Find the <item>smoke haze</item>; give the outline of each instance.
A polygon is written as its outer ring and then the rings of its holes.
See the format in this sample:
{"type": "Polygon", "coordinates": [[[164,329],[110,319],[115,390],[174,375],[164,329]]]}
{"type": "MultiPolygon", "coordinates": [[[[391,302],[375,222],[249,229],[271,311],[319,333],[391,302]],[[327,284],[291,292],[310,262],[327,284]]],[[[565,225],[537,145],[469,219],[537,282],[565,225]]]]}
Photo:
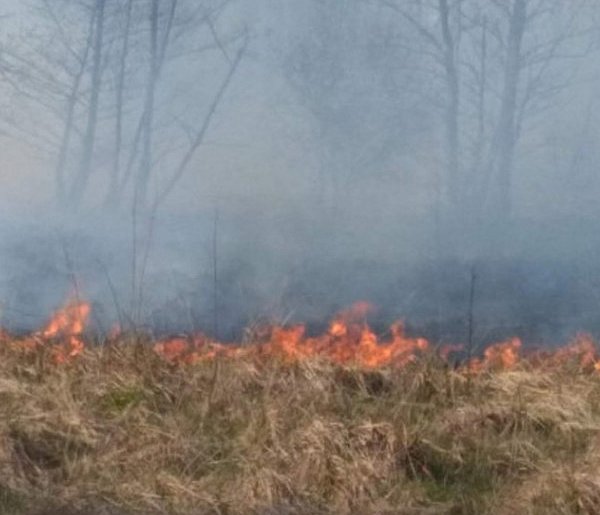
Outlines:
{"type": "Polygon", "coordinates": [[[317,328],[334,312],[358,299],[375,303],[374,326],[383,328],[394,318],[405,319],[410,330],[443,342],[465,340],[472,287],[475,339],[479,344],[514,334],[533,344],[556,343],[581,330],[600,336],[600,235],[599,112],[600,12],[596,3],[535,0],[438,2],[423,0],[258,1],[212,0],[83,0],[55,2],[4,0],[0,4],[0,162],[2,174],[0,217],[0,299],[2,324],[15,332],[37,326],[69,295],[82,295],[92,301],[95,327],[104,332],[117,320],[161,332],[204,330],[225,339],[239,339],[245,326],[262,320],[305,321],[317,328]]]}

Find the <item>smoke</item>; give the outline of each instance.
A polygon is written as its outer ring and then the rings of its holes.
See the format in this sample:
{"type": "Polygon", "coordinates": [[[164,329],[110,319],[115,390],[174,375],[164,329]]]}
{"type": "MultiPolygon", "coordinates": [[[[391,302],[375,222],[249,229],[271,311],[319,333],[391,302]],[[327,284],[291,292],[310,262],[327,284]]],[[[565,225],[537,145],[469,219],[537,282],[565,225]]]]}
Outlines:
{"type": "MultiPolygon", "coordinates": [[[[169,41],[154,92],[151,149],[144,169],[144,127],[148,121],[149,17],[152,2],[134,1],[122,112],[116,106],[127,2],[106,12],[103,46],[98,51],[102,73],[89,183],[79,199],[70,197],[68,183],[80,171],[93,84],[93,47],[83,68],[62,175],[67,186],[60,194],[57,165],[68,119],[68,101],[78,62],[69,52],[84,52],[90,24],[87,13],[97,2],[53,3],[57,20],[33,1],[34,11],[9,1],[10,17],[1,19],[0,102],[6,114],[0,122],[0,148],[4,173],[0,230],[0,309],[2,325],[17,332],[38,326],[67,296],[80,295],[92,302],[94,330],[107,331],[113,323],[133,324],[158,333],[202,330],[225,339],[239,339],[244,327],[265,320],[306,321],[315,332],[335,312],[359,299],[378,305],[372,324],[382,331],[392,319],[404,318],[409,330],[439,341],[465,341],[472,317],[476,345],[517,334],[530,343],[553,344],[582,329],[599,335],[598,233],[600,180],[596,169],[599,126],[595,101],[598,73],[593,6],[569,7],[559,1],[524,28],[520,56],[537,49],[555,50],[521,61],[512,105],[502,40],[517,21],[478,1],[463,2],[475,29],[458,28],[452,1],[448,29],[462,38],[454,48],[457,78],[456,135],[451,136],[452,83],[413,23],[414,15],[442,46],[442,13],[429,6],[426,11],[395,12],[379,2],[255,2],[182,2],[169,27],[169,11],[162,2],[157,19],[157,41],[169,41]],[[154,205],[184,161],[183,173],[164,202],[154,205]],[[119,159],[115,166],[115,120],[122,117],[119,159]],[[199,149],[183,161],[205,124],[199,149]],[[117,168],[117,189],[111,191],[111,177],[117,168]],[[243,49],[239,68],[233,63],[243,49]]],[[[514,0],[532,11],[537,13],[533,0],[514,0]]]]}

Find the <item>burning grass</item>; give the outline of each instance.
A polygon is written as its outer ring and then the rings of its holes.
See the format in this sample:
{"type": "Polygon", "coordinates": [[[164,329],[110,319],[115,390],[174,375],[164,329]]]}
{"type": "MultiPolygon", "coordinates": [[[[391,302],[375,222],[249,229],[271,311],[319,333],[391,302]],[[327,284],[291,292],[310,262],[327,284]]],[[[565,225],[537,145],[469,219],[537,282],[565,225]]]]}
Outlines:
{"type": "Polygon", "coordinates": [[[600,383],[594,342],[586,336],[559,351],[521,356],[520,341],[510,340],[491,347],[479,358],[457,368],[445,361],[449,348],[436,352],[423,339],[407,338],[397,324],[384,342],[379,342],[355,308],[336,317],[326,334],[309,339],[300,328],[272,328],[256,336],[260,343],[228,347],[201,336],[176,338],[153,342],[139,335],[116,335],[106,345],[84,347],[82,332],[89,309],[73,302],[38,332],[18,340],[3,332],[0,341],[0,513],[29,514],[237,513],[241,514],[396,513],[600,513],[600,383]]]}

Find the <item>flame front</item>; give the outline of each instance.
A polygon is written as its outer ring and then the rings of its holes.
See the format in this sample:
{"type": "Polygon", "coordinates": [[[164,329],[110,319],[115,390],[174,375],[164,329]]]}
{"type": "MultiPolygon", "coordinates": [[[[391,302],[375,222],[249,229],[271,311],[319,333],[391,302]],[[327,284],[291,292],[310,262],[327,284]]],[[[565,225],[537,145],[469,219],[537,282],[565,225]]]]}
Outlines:
{"type": "MultiPolygon", "coordinates": [[[[267,329],[266,336],[259,342],[246,346],[216,342],[201,334],[191,338],[176,337],[158,342],[154,347],[155,352],[169,362],[190,364],[212,359],[218,355],[233,358],[253,358],[274,357],[287,362],[293,362],[312,358],[323,359],[342,365],[354,365],[362,368],[403,367],[425,355],[433,353],[433,348],[427,339],[406,336],[403,322],[395,322],[390,328],[388,337],[380,340],[366,322],[366,314],[373,309],[369,304],[361,302],[340,313],[332,320],[324,333],[315,337],[307,337],[304,325],[298,325],[289,327],[273,326],[267,329]]],[[[521,356],[522,342],[517,337],[487,346],[481,357],[472,358],[458,368],[464,371],[474,374],[490,371],[508,370],[513,368],[523,361],[536,366],[557,366],[571,361],[582,370],[600,370],[600,361],[595,343],[590,335],[578,335],[571,343],[554,351],[536,352],[521,356]]],[[[450,353],[465,352],[464,344],[446,344],[437,349],[437,358],[447,363],[450,353]]]]}
{"type": "Polygon", "coordinates": [[[311,358],[321,358],[340,364],[355,365],[366,368],[373,368],[385,366],[404,366],[429,348],[429,343],[424,338],[410,338],[405,335],[403,323],[394,323],[390,329],[391,339],[380,341],[375,333],[370,329],[365,320],[366,314],[373,309],[368,303],[360,302],[337,315],[331,322],[328,329],[324,334],[314,337],[306,337],[305,325],[298,325],[290,327],[274,326],[269,328],[266,340],[254,345],[244,346],[230,344],[226,345],[212,341],[202,334],[190,339],[178,337],[162,341],[156,344],[154,348],[157,353],[170,362],[182,362],[189,363],[209,359],[218,354],[233,357],[275,357],[290,362],[311,358]]]}
{"type": "MultiPolygon", "coordinates": [[[[358,366],[362,368],[403,367],[426,354],[433,354],[432,346],[426,339],[407,336],[402,322],[393,323],[386,338],[380,339],[367,324],[366,317],[373,309],[368,303],[359,302],[335,316],[324,333],[313,337],[307,336],[304,324],[287,327],[276,325],[264,328],[257,333],[256,342],[249,345],[227,344],[215,341],[201,333],[189,336],[179,336],[158,341],[153,347],[154,352],[170,363],[192,364],[213,359],[218,356],[233,358],[275,358],[289,363],[309,359],[321,359],[342,365],[358,366]]],[[[596,344],[590,335],[580,333],[570,344],[552,351],[539,351],[521,355],[522,341],[517,337],[488,346],[481,357],[472,358],[458,368],[468,373],[512,369],[521,362],[540,367],[556,366],[571,363],[585,371],[600,371],[600,361],[596,344]]],[[[0,344],[28,352],[43,347],[49,347],[55,363],[64,363],[81,354],[84,348],[83,334],[92,307],[86,302],[71,300],[53,315],[43,329],[23,338],[16,338],[0,328],[0,344]]],[[[437,359],[447,362],[451,352],[464,352],[464,345],[450,344],[437,348],[437,359]]],[[[122,331],[116,325],[109,334],[109,339],[118,339],[122,331]]]]}

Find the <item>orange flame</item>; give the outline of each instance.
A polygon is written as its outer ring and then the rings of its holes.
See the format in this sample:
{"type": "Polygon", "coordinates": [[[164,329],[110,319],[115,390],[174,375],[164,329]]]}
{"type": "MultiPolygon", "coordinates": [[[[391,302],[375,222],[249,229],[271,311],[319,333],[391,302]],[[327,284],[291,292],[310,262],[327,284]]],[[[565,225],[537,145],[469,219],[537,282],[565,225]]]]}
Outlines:
{"type": "Polygon", "coordinates": [[[40,331],[39,335],[43,341],[58,339],[62,341],[53,348],[55,362],[63,363],[72,358],[80,354],[84,348],[84,343],[82,337],[86,322],[91,311],[91,307],[88,303],[79,301],[69,301],[64,307],[56,312],[47,324],[45,328],[40,331]]]}
{"type": "Polygon", "coordinates": [[[86,302],[71,300],[62,308],[56,311],[43,329],[21,338],[11,335],[0,327],[0,343],[12,349],[28,353],[51,343],[51,352],[55,363],[63,363],[80,354],[84,350],[83,332],[92,307],[86,302]]]}
{"type": "Polygon", "coordinates": [[[519,350],[521,346],[521,340],[518,338],[511,338],[509,340],[491,345],[484,352],[483,358],[473,358],[468,365],[469,370],[473,372],[479,372],[483,370],[498,369],[509,369],[514,367],[519,361],[519,350]]]}
{"type": "Polygon", "coordinates": [[[553,351],[541,351],[533,354],[532,358],[532,362],[537,365],[546,366],[556,366],[560,364],[569,363],[574,364],[583,370],[600,370],[600,362],[597,356],[597,347],[591,335],[585,333],[577,334],[570,343],[553,351]]]}
{"type": "MultiPolygon", "coordinates": [[[[390,328],[388,337],[380,340],[367,324],[366,315],[374,309],[367,302],[359,302],[335,316],[324,333],[314,337],[306,336],[305,326],[297,325],[289,327],[274,326],[262,328],[255,344],[249,345],[226,344],[215,341],[200,333],[192,336],[178,336],[161,340],[154,344],[154,352],[168,362],[176,364],[192,364],[213,359],[217,356],[258,359],[273,357],[286,362],[294,362],[314,358],[327,360],[334,363],[365,368],[391,367],[404,367],[426,353],[431,353],[431,346],[426,339],[407,336],[402,322],[395,322],[390,328]]],[[[488,346],[481,357],[470,359],[462,369],[470,373],[514,368],[519,362],[524,361],[533,366],[558,366],[565,363],[574,363],[583,371],[600,371],[600,361],[596,344],[589,334],[580,334],[568,345],[553,351],[533,352],[521,356],[522,344],[520,338],[513,338],[488,346]]],[[[91,310],[90,303],[71,300],[53,315],[44,328],[24,338],[15,338],[0,327],[0,344],[28,352],[50,343],[55,363],[64,363],[81,354],[84,348],[83,332],[91,310]]],[[[464,351],[464,345],[442,345],[437,354],[441,360],[447,361],[449,353],[464,351]]],[[[116,325],[109,334],[109,339],[117,339],[121,331],[116,325]]]]}
{"type": "Polygon", "coordinates": [[[336,316],[325,333],[316,337],[305,337],[305,326],[299,325],[288,327],[274,326],[270,328],[266,341],[251,346],[227,345],[210,341],[203,335],[198,335],[192,340],[179,337],[164,340],[155,344],[154,350],[165,359],[171,362],[190,363],[212,358],[217,355],[233,357],[275,357],[290,362],[311,358],[321,358],[340,364],[351,364],[366,368],[373,368],[390,365],[402,366],[416,359],[417,355],[427,350],[430,346],[426,339],[405,337],[403,325],[398,322],[391,326],[391,340],[380,342],[364,320],[367,313],[373,309],[368,303],[360,302],[336,316]]]}

